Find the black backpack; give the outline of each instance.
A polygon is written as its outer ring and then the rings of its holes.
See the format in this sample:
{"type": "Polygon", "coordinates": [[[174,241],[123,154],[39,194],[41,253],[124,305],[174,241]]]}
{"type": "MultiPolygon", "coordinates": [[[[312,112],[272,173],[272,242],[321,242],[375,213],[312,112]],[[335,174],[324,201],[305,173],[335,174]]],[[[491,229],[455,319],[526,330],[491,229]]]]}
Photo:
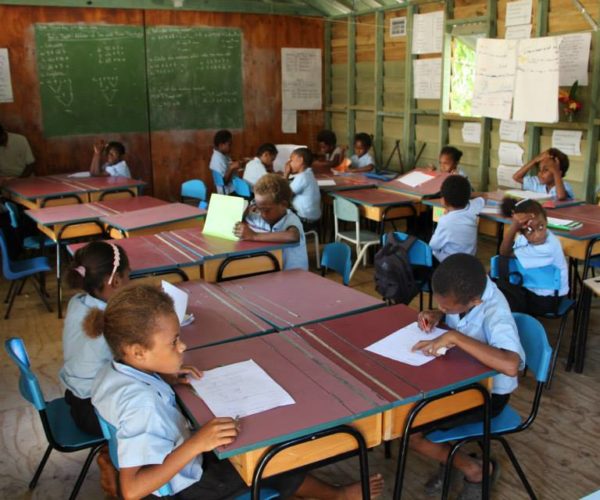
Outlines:
{"type": "Polygon", "coordinates": [[[399,303],[408,304],[417,295],[419,291],[412,267],[409,261],[408,255],[408,251],[412,245],[417,239],[413,236],[408,236],[406,240],[400,241],[396,239],[393,233],[388,233],[385,245],[376,253],[374,263],[375,269],[374,278],[377,292],[381,294],[384,300],[393,303],[399,303]]]}

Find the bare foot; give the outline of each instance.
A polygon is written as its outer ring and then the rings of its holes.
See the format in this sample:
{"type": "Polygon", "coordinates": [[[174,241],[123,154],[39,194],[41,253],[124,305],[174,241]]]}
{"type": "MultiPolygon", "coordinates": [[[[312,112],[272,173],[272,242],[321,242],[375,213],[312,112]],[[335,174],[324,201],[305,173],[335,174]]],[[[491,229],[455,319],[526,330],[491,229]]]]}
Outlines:
{"type": "MultiPolygon", "coordinates": [[[[362,490],[360,481],[340,488],[339,500],[362,500],[362,490]]],[[[381,474],[372,474],[369,479],[371,499],[376,499],[383,493],[384,481],[381,474]]]]}

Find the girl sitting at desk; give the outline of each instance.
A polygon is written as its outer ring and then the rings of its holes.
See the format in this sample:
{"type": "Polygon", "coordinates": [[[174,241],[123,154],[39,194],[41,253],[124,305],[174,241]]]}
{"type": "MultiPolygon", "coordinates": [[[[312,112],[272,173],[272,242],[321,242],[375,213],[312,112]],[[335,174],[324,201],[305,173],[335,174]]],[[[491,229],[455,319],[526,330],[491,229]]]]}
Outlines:
{"type": "Polygon", "coordinates": [[[125,148],[123,144],[119,142],[113,141],[107,144],[102,140],[95,143],[93,148],[94,152],[90,167],[90,174],[93,176],[119,176],[131,178],[131,174],[126,162],[123,158],[125,154],[125,148]]]}
{"type": "Polygon", "coordinates": [[[519,169],[513,176],[514,181],[522,184],[524,190],[544,193],[548,193],[551,197],[561,200],[571,199],[575,197],[573,190],[569,183],[563,179],[567,172],[569,167],[569,157],[561,151],[555,148],[551,148],[541,153],[519,169]],[[538,171],[537,175],[527,175],[532,168],[537,165],[538,171]]]}

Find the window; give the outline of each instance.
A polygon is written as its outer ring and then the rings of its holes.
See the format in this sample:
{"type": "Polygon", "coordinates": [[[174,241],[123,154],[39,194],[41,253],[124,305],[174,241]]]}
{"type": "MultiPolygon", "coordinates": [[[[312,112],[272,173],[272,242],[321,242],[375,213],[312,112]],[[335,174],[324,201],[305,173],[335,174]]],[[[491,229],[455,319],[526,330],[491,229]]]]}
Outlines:
{"type": "Polygon", "coordinates": [[[475,67],[475,54],[476,40],[483,35],[468,35],[466,36],[455,36],[452,38],[451,55],[451,68],[449,102],[449,111],[463,116],[471,116],[471,103],[473,94],[475,67]]]}

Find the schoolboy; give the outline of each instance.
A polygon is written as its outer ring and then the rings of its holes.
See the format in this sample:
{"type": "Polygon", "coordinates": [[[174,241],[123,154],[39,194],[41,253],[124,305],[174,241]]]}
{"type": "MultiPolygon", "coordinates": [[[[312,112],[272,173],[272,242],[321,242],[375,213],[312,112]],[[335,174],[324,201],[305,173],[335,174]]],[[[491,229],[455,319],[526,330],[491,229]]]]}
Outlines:
{"type": "Polygon", "coordinates": [[[131,177],[130,171],[124,157],[126,151],[124,146],[121,142],[112,141],[107,144],[102,140],[98,140],[93,147],[93,157],[90,166],[90,174],[93,176],[114,176],[131,177]]]}
{"type": "Polygon", "coordinates": [[[290,188],[294,194],[292,204],[303,225],[304,230],[307,231],[314,229],[321,216],[321,199],[319,186],[311,168],[312,158],[312,154],[308,148],[298,148],[293,151],[289,161],[286,164],[284,175],[288,179],[292,173],[295,176],[290,184],[290,188]]]}
{"type": "Polygon", "coordinates": [[[375,166],[375,162],[369,151],[372,144],[371,137],[365,133],[357,133],[354,138],[354,154],[350,157],[351,164],[349,172],[367,172],[373,170],[375,166]]]}
{"type": "Polygon", "coordinates": [[[569,157],[557,148],[550,148],[537,156],[518,170],[513,176],[513,180],[522,184],[524,190],[545,193],[558,200],[571,199],[575,197],[571,185],[563,179],[567,172],[569,167],[569,157]],[[536,165],[538,165],[538,175],[526,175],[536,165]]]}
{"type": "Polygon", "coordinates": [[[218,130],[214,136],[213,143],[214,148],[209,165],[209,168],[222,176],[224,183],[224,187],[217,186],[217,191],[222,194],[228,194],[233,192],[232,178],[239,168],[240,165],[238,161],[231,161],[230,155],[232,144],[232,133],[228,130],[218,130]]]}
{"type": "Polygon", "coordinates": [[[313,170],[327,172],[332,168],[340,164],[344,156],[344,149],[337,145],[337,138],[335,133],[330,130],[322,130],[318,133],[317,138],[318,148],[319,152],[316,159],[314,159],[312,166],[313,170]]]}
{"type": "Polygon", "coordinates": [[[244,169],[243,179],[247,181],[252,186],[265,174],[273,172],[273,163],[278,153],[278,151],[275,145],[271,143],[265,143],[260,146],[257,151],[256,156],[254,159],[247,163],[244,169]]]}

